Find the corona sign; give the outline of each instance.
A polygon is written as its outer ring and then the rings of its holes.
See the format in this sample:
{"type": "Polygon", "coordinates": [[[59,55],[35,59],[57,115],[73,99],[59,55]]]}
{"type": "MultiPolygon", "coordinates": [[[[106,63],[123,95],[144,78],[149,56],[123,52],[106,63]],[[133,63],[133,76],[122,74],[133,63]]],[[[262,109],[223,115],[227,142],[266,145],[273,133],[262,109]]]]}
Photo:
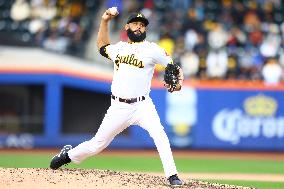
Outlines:
{"type": "Polygon", "coordinates": [[[212,91],[212,93],[204,91],[200,93],[199,104],[198,109],[199,115],[196,128],[194,135],[195,141],[195,147],[217,148],[236,149],[284,149],[284,110],[283,112],[284,94],[281,92],[253,92],[247,91],[240,93],[233,91],[212,91]]]}
{"type": "Polygon", "coordinates": [[[227,142],[234,144],[238,144],[242,138],[250,137],[255,138],[262,136],[266,138],[274,138],[272,137],[280,138],[284,138],[284,116],[274,116],[275,112],[277,109],[277,104],[276,100],[267,96],[261,95],[256,95],[258,96],[251,97],[245,100],[244,105],[245,113],[240,109],[223,109],[219,111],[216,115],[213,120],[213,132],[218,139],[227,142]]]}

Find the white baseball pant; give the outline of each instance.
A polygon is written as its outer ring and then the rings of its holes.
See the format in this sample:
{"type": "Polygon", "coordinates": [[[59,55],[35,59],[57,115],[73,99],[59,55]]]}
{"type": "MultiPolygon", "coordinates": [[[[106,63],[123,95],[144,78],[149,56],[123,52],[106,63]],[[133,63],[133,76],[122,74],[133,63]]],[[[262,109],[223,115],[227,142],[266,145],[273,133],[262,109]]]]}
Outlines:
{"type": "Polygon", "coordinates": [[[91,140],[83,142],[76,147],[72,149],[68,152],[69,158],[75,163],[79,163],[88,157],[96,155],[108,146],[117,134],[118,134],[131,125],[138,125],[147,131],[153,139],[158,151],[163,167],[165,174],[167,178],[172,175],[177,174],[177,170],[175,164],[171,150],[169,141],[167,136],[161,123],[155,107],[150,97],[146,97],[146,100],[130,104],[111,99],[111,105],[108,110],[103,120],[101,125],[96,134],[91,140]]]}

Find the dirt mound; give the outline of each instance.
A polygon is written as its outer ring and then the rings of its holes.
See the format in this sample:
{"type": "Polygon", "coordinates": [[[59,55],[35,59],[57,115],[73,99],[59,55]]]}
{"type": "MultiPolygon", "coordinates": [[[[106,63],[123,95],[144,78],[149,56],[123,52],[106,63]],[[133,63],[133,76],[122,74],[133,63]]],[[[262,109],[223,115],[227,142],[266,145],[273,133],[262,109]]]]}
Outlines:
{"type": "MultiPolygon", "coordinates": [[[[143,189],[147,188],[152,189],[164,189],[171,188],[165,178],[161,176],[154,176],[149,174],[135,173],[122,172],[106,170],[70,169],[64,169],[56,170],[37,168],[0,168],[0,185],[1,189],[39,189],[37,188],[46,189],[85,189],[89,188],[104,189],[143,189]]],[[[177,188],[196,189],[251,189],[247,187],[240,187],[236,186],[205,182],[194,180],[187,180],[183,178],[184,186],[177,188]]]]}

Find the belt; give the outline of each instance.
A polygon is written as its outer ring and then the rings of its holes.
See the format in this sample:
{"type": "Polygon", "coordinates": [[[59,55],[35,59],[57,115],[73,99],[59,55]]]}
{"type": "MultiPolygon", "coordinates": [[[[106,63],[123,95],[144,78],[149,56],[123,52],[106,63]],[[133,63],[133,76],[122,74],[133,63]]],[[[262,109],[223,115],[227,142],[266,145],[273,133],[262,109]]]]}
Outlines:
{"type": "Polygon", "coordinates": [[[129,104],[145,100],[145,96],[143,96],[136,98],[122,99],[124,98],[117,97],[113,95],[111,95],[111,98],[115,100],[119,100],[117,101],[127,103],[129,104]]]}

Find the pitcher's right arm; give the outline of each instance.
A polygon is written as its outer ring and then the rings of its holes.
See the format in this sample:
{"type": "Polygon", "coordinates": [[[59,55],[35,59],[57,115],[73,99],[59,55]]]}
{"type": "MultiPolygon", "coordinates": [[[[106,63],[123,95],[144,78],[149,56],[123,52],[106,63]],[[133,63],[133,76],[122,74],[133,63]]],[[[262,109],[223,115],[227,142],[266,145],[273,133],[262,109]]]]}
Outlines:
{"type": "Polygon", "coordinates": [[[97,45],[98,49],[109,44],[110,44],[109,30],[108,25],[109,21],[114,18],[114,17],[118,15],[118,13],[115,15],[113,15],[111,14],[109,9],[107,9],[102,16],[99,28],[97,39],[97,45]]]}

